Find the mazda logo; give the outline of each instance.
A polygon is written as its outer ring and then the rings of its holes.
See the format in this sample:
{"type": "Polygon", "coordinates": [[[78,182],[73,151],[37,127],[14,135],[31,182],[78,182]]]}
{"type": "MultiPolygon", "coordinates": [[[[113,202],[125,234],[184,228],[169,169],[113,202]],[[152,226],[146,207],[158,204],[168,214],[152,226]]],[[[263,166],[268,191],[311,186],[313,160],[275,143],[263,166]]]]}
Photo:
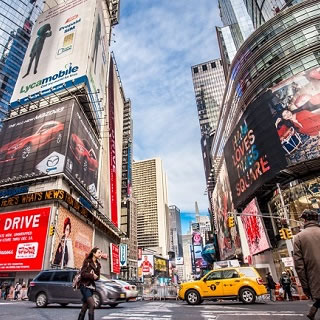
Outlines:
{"type": "Polygon", "coordinates": [[[51,156],[47,161],[47,167],[52,167],[56,166],[59,162],[59,156],[51,156]]]}

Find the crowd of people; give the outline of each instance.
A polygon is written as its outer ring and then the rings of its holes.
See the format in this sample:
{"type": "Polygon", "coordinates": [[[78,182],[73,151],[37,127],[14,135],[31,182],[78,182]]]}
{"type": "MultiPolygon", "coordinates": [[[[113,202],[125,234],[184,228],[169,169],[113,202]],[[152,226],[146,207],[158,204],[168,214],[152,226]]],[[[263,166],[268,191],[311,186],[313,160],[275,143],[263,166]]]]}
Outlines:
{"type": "Polygon", "coordinates": [[[0,287],[0,299],[7,300],[27,300],[27,286],[25,282],[22,283],[22,284],[18,282],[14,285],[7,282],[3,282],[0,287]]]}

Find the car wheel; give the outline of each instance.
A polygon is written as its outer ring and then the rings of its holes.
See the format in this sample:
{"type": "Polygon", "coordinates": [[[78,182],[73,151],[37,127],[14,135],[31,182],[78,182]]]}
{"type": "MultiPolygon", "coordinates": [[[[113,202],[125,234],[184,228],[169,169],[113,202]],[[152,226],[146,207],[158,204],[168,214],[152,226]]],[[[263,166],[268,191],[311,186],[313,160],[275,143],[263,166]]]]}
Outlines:
{"type": "Polygon", "coordinates": [[[186,300],[188,304],[192,305],[196,305],[201,303],[201,299],[199,293],[195,290],[189,290],[186,294],[186,300]]]}
{"type": "Polygon", "coordinates": [[[94,292],[92,297],[93,297],[95,304],[95,308],[100,308],[101,306],[101,298],[99,294],[100,293],[94,292]]]}
{"type": "Polygon", "coordinates": [[[30,155],[31,151],[31,145],[30,143],[25,146],[24,147],[22,150],[21,156],[23,160],[24,159],[25,159],[30,155]]]}
{"type": "Polygon", "coordinates": [[[119,303],[112,303],[108,305],[112,308],[115,308],[118,304],[119,303]]]}
{"type": "Polygon", "coordinates": [[[38,294],[36,298],[36,306],[40,308],[46,307],[48,303],[47,295],[43,292],[42,292],[38,294]]]}
{"type": "Polygon", "coordinates": [[[67,303],[61,303],[59,304],[63,307],[65,307],[69,304],[67,303]]]}
{"type": "Polygon", "coordinates": [[[86,158],[83,160],[83,171],[86,172],[88,168],[88,162],[86,158]]]}
{"type": "Polygon", "coordinates": [[[60,144],[62,140],[62,135],[63,137],[62,132],[59,132],[57,135],[56,139],[56,143],[59,144],[60,144]]]}
{"type": "Polygon", "coordinates": [[[254,303],[256,299],[256,295],[254,291],[250,288],[243,288],[242,290],[241,288],[240,294],[239,296],[241,301],[246,304],[252,304],[254,303]]]}

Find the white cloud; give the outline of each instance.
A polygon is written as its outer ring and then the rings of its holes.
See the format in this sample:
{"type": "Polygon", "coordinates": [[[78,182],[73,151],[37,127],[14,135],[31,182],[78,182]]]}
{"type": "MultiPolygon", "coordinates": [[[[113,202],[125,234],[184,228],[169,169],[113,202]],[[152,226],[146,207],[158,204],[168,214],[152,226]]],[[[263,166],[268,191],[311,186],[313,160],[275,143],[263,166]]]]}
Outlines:
{"type": "Polygon", "coordinates": [[[194,201],[198,201],[200,211],[206,212],[208,205],[207,196],[204,195],[205,185],[204,172],[200,146],[200,133],[191,76],[191,65],[197,64],[219,57],[218,48],[216,43],[215,26],[220,24],[216,1],[206,0],[174,0],[163,0],[159,1],[151,0],[122,0],[121,7],[122,13],[120,23],[114,30],[116,43],[112,44],[126,95],[132,100],[134,127],[134,159],[142,159],[158,156],[163,160],[169,183],[169,202],[176,205],[183,211],[194,211],[194,201]]]}

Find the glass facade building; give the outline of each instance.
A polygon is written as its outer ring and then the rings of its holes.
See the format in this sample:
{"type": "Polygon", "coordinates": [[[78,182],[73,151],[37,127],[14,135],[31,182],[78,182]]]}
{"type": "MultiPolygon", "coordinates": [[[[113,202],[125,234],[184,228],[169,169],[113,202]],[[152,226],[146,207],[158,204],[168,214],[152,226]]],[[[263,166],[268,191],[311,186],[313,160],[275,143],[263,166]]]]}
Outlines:
{"type": "Polygon", "coordinates": [[[41,13],[43,0],[1,0],[0,3],[0,119],[5,118],[7,114],[11,97],[23,60],[30,39],[32,28],[37,17],[41,13]]]}

